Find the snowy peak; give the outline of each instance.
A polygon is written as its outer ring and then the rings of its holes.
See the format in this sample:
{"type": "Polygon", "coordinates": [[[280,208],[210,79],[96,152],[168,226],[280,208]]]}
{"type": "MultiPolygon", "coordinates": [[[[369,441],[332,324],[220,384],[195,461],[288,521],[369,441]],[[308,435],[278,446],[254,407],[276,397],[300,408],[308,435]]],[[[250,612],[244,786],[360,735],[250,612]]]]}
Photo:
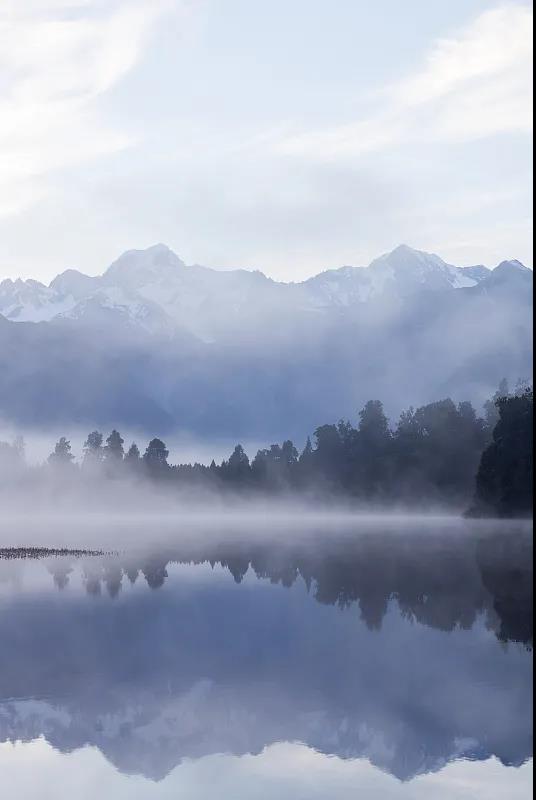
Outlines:
{"type": "Polygon", "coordinates": [[[496,288],[500,288],[504,290],[518,290],[532,292],[533,272],[520,262],[516,260],[502,261],[490,274],[488,278],[482,284],[483,287],[496,288]]]}
{"type": "Polygon", "coordinates": [[[101,280],[99,277],[90,277],[74,269],[68,269],[59,275],[51,281],[49,288],[62,298],[72,296],[75,300],[79,300],[87,296],[98,287],[101,280]]]}
{"type": "Polygon", "coordinates": [[[339,306],[350,306],[384,296],[404,297],[423,290],[446,290],[471,287],[475,286],[491,272],[482,266],[465,268],[460,268],[446,263],[437,255],[414,249],[406,245],[400,245],[392,251],[383,255],[371,262],[368,268],[345,267],[324,272],[304,282],[303,286],[309,290],[311,301],[316,307],[339,306]]]}
{"type": "Polygon", "coordinates": [[[496,267],[495,272],[497,274],[501,273],[502,274],[526,273],[531,273],[531,270],[524,265],[520,261],[516,260],[507,260],[502,262],[496,267]]]}
{"type": "Polygon", "coordinates": [[[468,277],[473,279],[479,283],[488,278],[491,273],[491,270],[483,265],[475,265],[461,268],[464,275],[468,277]]]}
{"type": "Polygon", "coordinates": [[[432,269],[442,269],[447,265],[439,256],[412,248],[402,243],[389,253],[384,254],[371,262],[370,267],[374,269],[389,268],[397,271],[401,270],[408,271],[416,271],[420,272],[432,269]]]}
{"type": "Polygon", "coordinates": [[[171,249],[161,243],[142,250],[131,250],[124,253],[107,269],[102,278],[103,282],[108,285],[120,285],[126,288],[133,288],[153,282],[161,280],[166,277],[176,277],[177,273],[185,269],[185,265],[171,249]]]}
{"type": "Polygon", "coordinates": [[[69,309],[75,302],[71,299],[60,298],[54,290],[37,281],[30,279],[25,281],[18,279],[14,281],[7,279],[0,283],[0,314],[13,321],[26,322],[36,322],[49,321],[54,318],[57,314],[69,309]]]}
{"type": "Polygon", "coordinates": [[[437,290],[452,288],[464,288],[477,285],[479,281],[475,274],[471,275],[461,268],[448,264],[435,254],[417,250],[405,245],[400,245],[391,252],[376,259],[370,264],[369,268],[374,274],[383,291],[395,291],[404,295],[413,292],[417,289],[437,290]]]}
{"type": "Polygon", "coordinates": [[[48,286],[33,280],[6,280],[0,283],[0,314],[13,321],[39,322],[65,318],[101,324],[102,319],[124,321],[153,333],[159,330],[167,335],[178,327],[206,340],[213,340],[224,330],[239,326],[268,314],[324,312],[336,309],[356,310],[363,304],[383,298],[399,300],[423,291],[448,291],[479,286],[519,287],[532,278],[532,272],[517,261],[505,261],[492,271],[481,265],[463,268],[446,263],[439,256],[402,245],[372,261],[368,268],[349,266],[328,270],[300,283],[289,284],[276,282],[257,271],[236,270],[222,271],[196,265],[188,266],[165,244],[156,244],[144,250],[131,250],[124,253],[99,277],[90,277],[74,269],[69,269],[57,276],[48,286]]]}
{"type": "Polygon", "coordinates": [[[88,296],[82,299],[71,309],[59,315],[57,319],[66,319],[75,320],[89,328],[98,328],[102,330],[108,326],[118,326],[144,330],[152,334],[171,335],[176,331],[177,327],[160,306],[144,299],[138,294],[122,288],[113,286],[107,287],[103,286],[97,289],[88,296]]]}

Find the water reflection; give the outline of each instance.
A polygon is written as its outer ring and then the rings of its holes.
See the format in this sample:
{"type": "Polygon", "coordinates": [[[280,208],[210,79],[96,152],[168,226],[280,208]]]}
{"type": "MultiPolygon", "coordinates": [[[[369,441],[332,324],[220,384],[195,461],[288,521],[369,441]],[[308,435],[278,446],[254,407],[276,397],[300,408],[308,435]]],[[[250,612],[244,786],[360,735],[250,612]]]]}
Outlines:
{"type": "Polygon", "coordinates": [[[197,758],[216,753],[258,753],[277,742],[301,742],[322,753],[348,759],[360,757],[401,779],[439,770],[454,759],[483,760],[495,756],[505,764],[518,766],[531,756],[532,535],[525,530],[504,530],[491,533],[439,535],[385,531],[356,537],[334,536],[275,545],[252,534],[249,541],[219,542],[199,538],[179,547],[115,554],[34,552],[29,559],[16,558],[0,561],[0,642],[0,741],[29,740],[41,736],[62,752],[93,744],[120,770],[159,780],[186,757],[197,758]]]}

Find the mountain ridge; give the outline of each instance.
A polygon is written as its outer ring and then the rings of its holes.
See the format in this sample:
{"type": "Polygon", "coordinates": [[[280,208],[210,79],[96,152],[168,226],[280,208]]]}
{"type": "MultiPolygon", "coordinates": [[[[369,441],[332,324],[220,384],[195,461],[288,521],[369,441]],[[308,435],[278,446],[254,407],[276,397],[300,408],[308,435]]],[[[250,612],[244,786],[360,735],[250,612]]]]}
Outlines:
{"type": "MultiPolygon", "coordinates": [[[[223,308],[237,314],[245,307],[257,306],[261,314],[274,306],[316,311],[337,308],[349,308],[387,296],[404,297],[425,289],[435,291],[475,287],[489,279],[495,272],[483,266],[459,267],[449,264],[436,255],[402,245],[372,261],[368,267],[345,266],[327,270],[300,282],[275,281],[261,272],[243,269],[219,270],[195,264],[188,267],[167,245],[160,243],[143,250],[129,250],[120,255],[101,275],[89,276],[75,269],[67,269],[52,279],[48,285],[32,279],[6,279],[0,283],[0,314],[15,322],[48,322],[61,318],[87,318],[88,307],[108,309],[153,333],[159,329],[168,335],[175,326],[183,327],[203,339],[211,340],[214,335],[212,316],[220,317],[223,308]]],[[[516,261],[504,261],[497,268],[502,278],[513,269],[532,272],[516,261]]]]}
{"type": "Polygon", "coordinates": [[[205,439],[222,438],[275,441],[286,435],[299,441],[328,419],[352,418],[371,397],[384,399],[388,416],[395,417],[404,409],[451,397],[457,402],[468,399],[480,406],[493,395],[504,376],[512,383],[532,375],[532,271],[514,262],[504,262],[492,272],[476,266],[468,273],[439,259],[404,248],[387,255],[373,268],[346,267],[326,272],[298,284],[280,284],[259,273],[243,271],[220,272],[201,267],[187,267],[168,248],[122,255],[109,274],[92,278],[72,270],[53,279],[62,287],[63,295],[35,282],[4,282],[0,288],[0,420],[28,429],[69,424],[129,428],[160,435],[179,430],[205,439]],[[28,303],[27,294],[37,296],[36,306],[28,303]]]}

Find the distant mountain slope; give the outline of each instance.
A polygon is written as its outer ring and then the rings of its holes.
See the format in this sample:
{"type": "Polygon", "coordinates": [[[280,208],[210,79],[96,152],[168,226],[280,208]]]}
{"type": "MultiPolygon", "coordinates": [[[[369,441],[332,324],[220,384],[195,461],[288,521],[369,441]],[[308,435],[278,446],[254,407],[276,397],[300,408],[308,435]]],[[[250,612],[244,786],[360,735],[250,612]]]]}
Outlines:
{"type": "Polygon", "coordinates": [[[222,328],[222,316],[233,316],[253,307],[262,314],[282,307],[289,311],[352,307],[385,295],[405,296],[424,289],[435,290],[475,286],[487,277],[488,271],[481,267],[464,269],[448,265],[437,256],[414,250],[404,245],[372,262],[368,269],[352,267],[330,270],[298,284],[277,283],[261,273],[242,270],[220,271],[199,266],[186,266],[166,245],[156,245],[143,251],[128,251],[113,263],[102,276],[90,277],[71,269],[57,276],[48,287],[34,280],[5,280],[0,285],[0,313],[12,321],[41,322],[63,317],[75,318],[86,316],[88,307],[100,306],[111,309],[153,332],[159,328],[167,333],[173,325],[185,327],[198,334],[210,337],[222,328]],[[154,318],[158,309],[159,321],[154,318]]]}
{"type": "Polygon", "coordinates": [[[532,271],[515,261],[504,262],[492,272],[483,267],[457,268],[437,257],[402,246],[364,268],[346,267],[325,272],[299,284],[278,283],[257,272],[238,270],[225,272],[185,264],[163,244],[146,250],[125,252],[102,276],[91,278],[71,269],[54,279],[48,287],[35,281],[4,281],[0,286],[0,418],[27,426],[69,423],[137,426],[150,433],[181,429],[208,436],[259,437],[304,436],[318,424],[342,416],[355,416],[359,407],[372,396],[383,399],[391,415],[410,404],[419,404],[451,394],[455,399],[469,398],[479,403],[493,393],[500,379],[532,375],[532,271]]]}

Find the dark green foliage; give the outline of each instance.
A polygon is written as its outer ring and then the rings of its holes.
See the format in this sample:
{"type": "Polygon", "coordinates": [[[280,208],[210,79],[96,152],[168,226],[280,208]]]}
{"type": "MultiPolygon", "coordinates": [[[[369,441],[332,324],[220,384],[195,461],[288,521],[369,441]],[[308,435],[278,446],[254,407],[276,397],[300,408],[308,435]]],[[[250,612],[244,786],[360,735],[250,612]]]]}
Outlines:
{"type": "Polygon", "coordinates": [[[307,463],[311,463],[312,459],[313,450],[311,441],[310,437],[307,437],[306,443],[302,452],[299,458],[299,463],[302,464],[307,463]]]}
{"type": "Polygon", "coordinates": [[[321,478],[330,484],[335,485],[340,483],[341,468],[344,452],[344,447],[338,427],[332,424],[327,424],[319,427],[315,430],[314,434],[316,441],[316,446],[313,452],[313,458],[314,472],[321,478]]]}
{"type": "Polygon", "coordinates": [[[469,500],[479,459],[486,442],[485,422],[478,418],[472,404],[464,402],[456,406],[452,400],[446,399],[414,410],[410,409],[402,414],[393,439],[395,478],[400,496],[415,496],[433,505],[444,500],[461,505],[469,500]]]}
{"type": "Polygon", "coordinates": [[[133,466],[134,467],[138,466],[141,460],[141,457],[139,449],[136,443],[134,441],[131,445],[124,458],[125,463],[129,466],[133,466]]]}
{"type": "Polygon", "coordinates": [[[282,489],[291,486],[295,478],[295,469],[298,463],[298,452],[291,440],[286,440],[282,446],[273,443],[269,449],[259,450],[251,466],[252,475],[257,485],[272,490],[282,489]]]}
{"type": "Polygon", "coordinates": [[[74,456],[71,451],[71,444],[65,437],[61,437],[55,446],[55,448],[48,458],[48,463],[53,466],[61,466],[70,465],[74,459],[74,456]]]}
{"type": "Polygon", "coordinates": [[[391,483],[391,476],[393,465],[391,458],[391,450],[392,438],[387,419],[380,401],[369,401],[359,414],[359,425],[355,443],[357,459],[357,473],[358,491],[364,497],[377,499],[385,495],[385,490],[391,483]]]}
{"type": "MultiPolygon", "coordinates": [[[[259,450],[251,463],[242,445],[238,444],[228,459],[220,463],[168,465],[169,452],[162,440],[155,438],[150,441],[142,459],[134,442],[124,456],[122,436],[114,429],[110,434],[103,449],[103,435],[97,431],[90,433],[84,445],[83,466],[93,468],[90,474],[116,478],[147,474],[157,481],[164,477],[170,485],[200,489],[223,489],[235,492],[294,494],[306,493],[308,497],[350,499],[370,508],[402,507],[422,510],[438,509],[465,510],[474,496],[476,474],[476,497],[471,513],[505,516],[530,515],[532,503],[532,389],[519,384],[514,395],[508,393],[508,388],[503,381],[493,399],[497,420],[491,439],[490,423],[495,417],[488,402],[485,406],[485,416],[480,418],[470,402],[455,403],[449,398],[402,412],[395,428],[391,428],[380,401],[370,400],[359,413],[357,428],[348,420],[319,426],[314,432],[315,444],[308,438],[300,456],[291,440],[259,450]]],[[[71,464],[73,457],[68,440],[61,438],[49,460],[50,464],[71,464]]],[[[6,444],[0,454],[12,462],[16,449],[6,444]]]]}
{"type": "Polygon", "coordinates": [[[155,474],[160,474],[168,470],[169,466],[167,460],[169,453],[163,441],[157,438],[153,438],[149,443],[143,458],[145,464],[150,473],[155,474]]]}
{"type": "Polygon", "coordinates": [[[242,445],[238,444],[228,460],[223,462],[220,468],[220,472],[223,479],[238,486],[242,486],[249,481],[251,475],[251,471],[249,459],[243,449],[242,445]]]}
{"type": "Polygon", "coordinates": [[[497,403],[499,399],[508,397],[510,393],[509,390],[508,382],[505,377],[501,381],[497,390],[492,398],[486,401],[484,405],[485,418],[488,429],[492,432],[499,419],[499,413],[497,403]]]}
{"type": "Polygon", "coordinates": [[[499,418],[493,432],[493,440],[483,453],[477,475],[475,503],[470,513],[477,515],[484,515],[504,517],[515,516],[528,516],[532,515],[533,496],[533,390],[525,387],[520,395],[499,397],[496,402],[499,418]]]}
{"type": "Polygon", "coordinates": [[[103,445],[103,434],[96,430],[88,434],[87,440],[84,444],[84,451],[83,462],[84,466],[92,468],[96,467],[103,459],[104,452],[103,445]]]}
{"type": "Polygon", "coordinates": [[[124,440],[118,431],[114,429],[110,434],[106,440],[106,445],[104,448],[104,459],[109,462],[122,462],[124,455],[124,440]]]}

